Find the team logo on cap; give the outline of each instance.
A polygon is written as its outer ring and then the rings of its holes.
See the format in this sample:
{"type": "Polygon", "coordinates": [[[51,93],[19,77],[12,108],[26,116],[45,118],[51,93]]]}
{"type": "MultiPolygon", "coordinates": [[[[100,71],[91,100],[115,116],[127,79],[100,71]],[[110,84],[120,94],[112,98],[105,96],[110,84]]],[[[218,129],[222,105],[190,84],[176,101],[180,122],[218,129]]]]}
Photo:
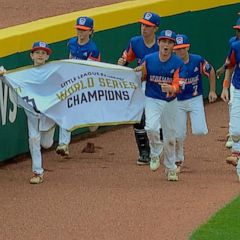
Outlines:
{"type": "Polygon", "coordinates": [[[46,43],[44,42],[40,42],[38,43],[39,47],[47,47],[46,43]]]}
{"type": "Polygon", "coordinates": [[[183,37],[177,37],[176,40],[177,44],[183,44],[183,37]]]}
{"type": "Polygon", "coordinates": [[[86,21],[86,18],[80,18],[79,21],[79,25],[85,25],[86,21]]]}
{"type": "Polygon", "coordinates": [[[152,18],[152,14],[148,12],[149,13],[146,13],[144,17],[146,20],[150,20],[152,18]]]}
{"type": "Polygon", "coordinates": [[[172,37],[172,31],[170,30],[166,30],[165,32],[165,36],[170,37],[172,37]]]}

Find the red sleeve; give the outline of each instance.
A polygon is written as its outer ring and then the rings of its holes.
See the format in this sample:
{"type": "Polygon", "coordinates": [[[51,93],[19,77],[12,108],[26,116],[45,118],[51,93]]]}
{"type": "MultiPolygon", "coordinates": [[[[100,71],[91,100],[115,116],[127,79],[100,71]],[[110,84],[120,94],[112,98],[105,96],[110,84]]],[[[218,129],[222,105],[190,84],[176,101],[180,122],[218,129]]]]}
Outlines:
{"type": "Polygon", "coordinates": [[[179,67],[174,73],[173,78],[172,86],[175,90],[177,93],[179,90],[179,83],[180,79],[181,79],[179,75],[179,69],[180,71],[179,67]]]}
{"type": "Polygon", "coordinates": [[[127,51],[126,49],[123,53],[123,56],[121,56],[125,59],[126,59],[127,62],[131,62],[135,60],[136,57],[134,52],[133,51],[131,45],[127,51]]]}
{"type": "Polygon", "coordinates": [[[101,60],[101,58],[100,53],[97,58],[95,58],[91,55],[87,58],[94,61],[96,61],[100,62],[101,60]]]}
{"type": "Polygon", "coordinates": [[[206,61],[202,62],[200,64],[200,70],[201,74],[203,74],[208,77],[209,77],[211,69],[212,69],[212,66],[206,61]]]}

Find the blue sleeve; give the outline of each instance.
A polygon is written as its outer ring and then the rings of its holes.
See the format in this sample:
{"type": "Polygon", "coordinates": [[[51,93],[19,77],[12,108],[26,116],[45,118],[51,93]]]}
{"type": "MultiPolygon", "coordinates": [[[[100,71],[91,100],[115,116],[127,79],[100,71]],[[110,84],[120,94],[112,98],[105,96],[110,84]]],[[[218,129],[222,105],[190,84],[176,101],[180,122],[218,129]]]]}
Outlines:
{"type": "Polygon", "coordinates": [[[76,52],[76,39],[78,38],[75,37],[73,38],[72,38],[68,41],[67,46],[69,50],[69,53],[73,56],[77,55],[75,54],[76,52]]]}

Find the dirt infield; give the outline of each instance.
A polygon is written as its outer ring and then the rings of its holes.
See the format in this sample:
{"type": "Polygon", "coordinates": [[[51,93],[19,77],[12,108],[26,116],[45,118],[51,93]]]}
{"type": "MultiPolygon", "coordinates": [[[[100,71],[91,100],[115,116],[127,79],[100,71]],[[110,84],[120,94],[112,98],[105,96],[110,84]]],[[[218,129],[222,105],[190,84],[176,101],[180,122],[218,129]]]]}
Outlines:
{"type": "Polygon", "coordinates": [[[186,147],[186,163],[181,174],[179,182],[166,182],[162,166],[158,172],[151,172],[148,167],[138,167],[136,163],[137,153],[131,126],[119,128],[113,131],[95,135],[90,138],[75,141],[71,146],[71,159],[61,159],[52,151],[44,152],[44,166],[47,170],[45,176],[45,182],[38,186],[33,186],[28,183],[31,172],[31,162],[29,157],[22,161],[18,161],[0,168],[0,227],[0,239],[17,240],[35,239],[63,239],[100,240],[143,239],[186,240],[192,231],[239,192],[239,184],[236,178],[234,168],[226,165],[224,159],[228,152],[224,147],[224,136],[227,130],[227,108],[222,102],[206,105],[207,118],[210,132],[206,137],[198,137],[188,136],[186,147]],[[93,142],[96,147],[96,153],[89,154],[80,152],[88,142],[93,142]]]}
{"type": "MultiPolygon", "coordinates": [[[[206,104],[206,112],[209,131],[208,136],[200,137],[189,135],[186,142],[186,163],[181,174],[179,182],[168,182],[165,177],[163,166],[157,171],[153,173],[145,166],[140,167],[136,165],[137,153],[132,127],[128,126],[119,127],[111,131],[89,135],[89,138],[75,139],[70,147],[71,156],[69,159],[59,158],[55,153],[54,148],[43,153],[45,171],[45,183],[36,186],[30,185],[28,181],[31,174],[31,161],[28,156],[22,160],[17,159],[11,163],[0,167],[0,239],[13,240],[36,240],[40,239],[73,240],[148,240],[186,240],[192,231],[226,203],[239,193],[239,186],[234,168],[225,164],[225,158],[230,152],[224,147],[227,130],[228,112],[227,105],[219,101],[213,104],[206,104]],[[96,153],[80,153],[88,141],[95,144],[96,153]]],[[[45,17],[114,2],[121,2],[112,0],[85,1],[83,6],[82,1],[60,0],[48,1],[42,0],[41,5],[24,1],[9,0],[1,3],[2,10],[0,26],[5,27],[45,17]]]]}

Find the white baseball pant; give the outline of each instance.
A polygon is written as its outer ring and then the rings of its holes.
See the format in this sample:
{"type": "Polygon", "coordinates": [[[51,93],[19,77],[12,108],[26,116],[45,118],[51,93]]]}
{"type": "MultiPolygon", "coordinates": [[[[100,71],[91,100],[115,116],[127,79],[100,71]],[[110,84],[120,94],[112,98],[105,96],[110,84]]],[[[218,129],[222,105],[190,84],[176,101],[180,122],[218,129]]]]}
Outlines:
{"type": "Polygon", "coordinates": [[[176,161],[184,161],[184,141],[186,137],[187,131],[187,121],[188,113],[189,113],[192,131],[192,134],[197,135],[206,135],[208,132],[204,108],[203,100],[202,96],[198,96],[193,98],[181,101],[177,101],[177,130],[176,157],[176,161]]]}
{"type": "Polygon", "coordinates": [[[164,163],[165,167],[171,170],[176,170],[175,159],[175,153],[176,131],[176,119],[177,101],[176,99],[169,102],[162,100],[145,97],[145,117],[146,115],[145,129],[147,133],[149,141],[151,157],[158,156],[163,152],[164,154],[164,163]],[[159,133],[161,127],[163,131],[163,143],[160,139],[160,135],[159,133]]]}
{"type": "Polygon", "coordinates": [[[51,147],[53,143],[53,138],[55,129],[55,125],[47,131],[40,131],[41,114],[35,115],[29,111],[25,111],[25,112],[27,116],[28,129],[29,141],[29,149],[31,154],[32,162],[32,172],[38,174],[42,174],[44,170],[42,166],[42,165],[41,145],[43,148],[49,148],[51,147]]]}
{"type": "MultiPolygon", "coordinates": [[[[230,96],[230,98],[228,103],[229,115],[229,120],[230,118],[231,112],[232,102],[233,88],[234,88],[232,84],[230,86],[230,92],[229,90],[230,96]]],[[[230,132],[230,120],[229,123],[229,135],[231,135],[230,132]]]]}
{"type": "Polygon", "coordinates": [[[234,136],[233,137],[234,143],[233,141],[232,151],[235,152],[240,152],[240,112],[240,89],[236,89],[232,84],[231,89],[232,87],[231,91],[232,95],[231,98],[231,102],[230,121],[229,125],[230,129],[230,135],[234,136]]]}
{"type": "Polygon", "coordinates": [[[67,129],[64,129],[60,127],[59,128],[59,144],[63,144],[68,145],[70,143],[71,139],[71,132],[66,130],[67,129]]]}

